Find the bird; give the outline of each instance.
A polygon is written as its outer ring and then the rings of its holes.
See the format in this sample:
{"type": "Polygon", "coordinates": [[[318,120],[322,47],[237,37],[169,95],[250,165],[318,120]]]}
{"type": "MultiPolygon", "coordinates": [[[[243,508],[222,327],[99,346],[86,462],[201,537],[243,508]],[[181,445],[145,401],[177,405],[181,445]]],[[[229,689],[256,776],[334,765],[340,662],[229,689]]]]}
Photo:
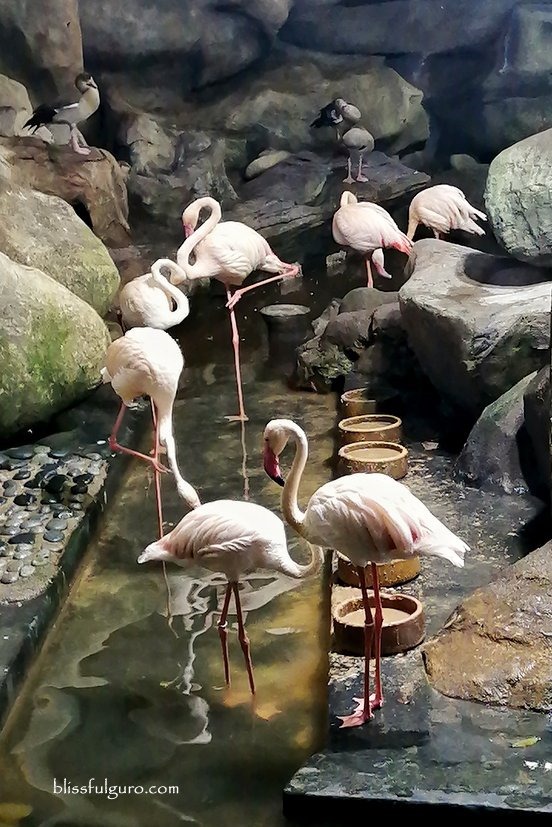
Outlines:
{"type": "Polygon", "coordinates": [[[167,268],[171,273],[176,272],[185,279],[185,275],[175,263],[169,259],[160,259],[152,264],[150,273],[138,277],[129,282],[122,288],[119,298],[120,313],[123,329],[128,329],[132,327],[147,327],[164,330],[180,324],[189,315],[190,309],[188,298],[161,273],[162,268],[167,268]]]}
{"type": "Polygon", "coordinates": [[[487,216],[469,203],[464,193],[458,188],[444,183],[427,188],[416,195],[412,200],[409,207],[409,217],[407,234],[409,238],[413,240],[418,224],[423,224],[433,231],[435,238],[439,239],[442,234],[448,233],[452,230],[462,230],[471,234],[484,235],[486,231],[475,222],[476,218],[487,222],[487,216]]]}
{"type": "Polygon", "coordinates": [[[90,154],[90,147],[79,145],[79,137],[84,140],[83,136],[78,132],[78,125],[86,120],[99,108],[100,98],[98,87],[91,75],[86,72],[76,75],[75,86],[82,95],[77,103],[62,103],[52,106],[41,104],[34,110],[32,115],[23,126],[35,132],[42,126],[47,126],[51,124],[64,124],[69,127],[72,148],[78,154],[86,155],[90,154]]]}
{"type": "MultiPolygon", "coordinates": [[[[228,416],[228,420],[247,421],[244,405],[239,354],[239,334],[234,309],[237,303],[245,293],[271,282],[296,277],[300,271],[299,265],[283,262],[278,258],[262,235],[241,222],[221,221],[222,215],[220,204],[212,197],[204,197],[196,200],[184,211],[182,218],[186,239],[177,252],[177,262],[188,280],[203,278],[215,278],[226,287],[227,305],[230,314],[239,410],[238,416],[228,416]],[[277,275],[244,288],[239,287],[254,270],[263,270],[277,275]],[[202,209],[208,209],[210,213],[206,221],[197,228],[202,209]],[[192,252],[196,260],[193,264],[189,261],[192,252]],[[233,286],[238,288],[232,293],[233,286]]],[[[173,283],[178,284],[185,279],[175,274],[173,283]]]]}
{"type": "Polygon", "coordinates": [[[352,248],[365,256],[368,279],[367,284],[369,288],[373,286],[371,264],[373,264],[378,274],[386,278],[393,277],[384,269],[384,259],[383,248],[394,248],[409,255],[412,249],[412,242],[400,229],[387,211],[373,202],[359,202],[352,192],[344,191],[341,197],[340,206],[333,217],[332,230],[333,237],[337,244],[352,248]]]}
{"type": "Polygon", "coordinates": [[[312,544],[332,548],[347,557],[356,568],[360,582],[365,615],[365,670],[363,699],[355,699],[359,706],[352,714],[341,718],[343,727],[359,726],[371,718],[374,709],[380,708],[383,703],[381,676],[381,636],[383,613],[379,588],[378,565],[422,555],[438,556],[459,567],[464,566],[464,555],[470,548],[438,520],[405,485],[384,474],[374,473],[356,473],[336,479],[323,485],[311,496],[305,512],[301,511],[297,498],[300,480],[308,458],[308,444],[305,432],[294,421],[283,419],[269,421],[264,432],[264,468],[269,477],[283,486],[281,507],[284,519],[299,535],[312,544]],[[285,482],[280,471],[279,458],[290,438],[295,444],[295,453],[289,478],[285,482]],[[373,620],[369,604],[364,573],[367,564],[371,564],[375,606],[373,620]],[[373,636],[375,636],[375,694],[371,698],[369,688],[369,665],[373,636]]]}
{"type": "Polygon", "coordinates": [[[135,456],[150,463],[154,470],[159,527],[161,537],[163,524],[158,473],[168,470],[158,462],[159,445],[164,446],[170,468],[175,478],[179,495],[192,508],[198,507],[200,501],[196,491],[182,476],[178,467],[172,425],[172,413],[180,376],[184,366],[184,360],[178,344],[164,331],[146,327],[135,327],[111,343],[107,350],[104,367],[101,371],[103,383],[111,383],[114,392],[121,398],[121,406],[108,441],[110,449],[135,456]],[[154,450],[153,455],[148,456],[121,445],[116,440],[126,410],[136,398],[143,395],[150,396],[155,433],[154,450]]]}
{"type": "Polygon", "coordinates": [[[227,635],[227,616],[232,593],[235,601],[238,625],[238,637],[245,661],[251,694],[256,692],[249,642],[245,629],[239,591],[240,580],[247,574],[259,569],[275,571],[297,580],[316,574],[320,569],[324,553],[319,546],[311,546],[311,559],[307,565],[299,565],[289,555],[284,525],[281,519],[266,508],[254,503],[229,500],[219,500],[201,505],[184,516],[174,529],[160,539],[148,545],[138,558],[138,563],[153,561],[171,562],[183,567],[196,564],[213,572],[221,572],[227,579],[226,591],[218,628],[221,643],[226,686],[230,686],[230,676],[227,635]]]}
{"type": "Polygon", "coordinates": [[[373,150],[375,143],[372,134],[366,129],[357,125],[361,119],[361,111],[354,105],[341,98],[337,98],[321,109],[318,116],[311,124],[311,128],[319,128],[325,126],[330,126],[335,128],[338,142],[348,150],[347,175],[343,183],[353,183],[355,180],[360,183],[369,181],[362,173],[362,163],[364,154],[373,150]],[[357,177],[353,180],[352,173],[352,165],[353,157],[355,157],[358,167],[357,177]]]}

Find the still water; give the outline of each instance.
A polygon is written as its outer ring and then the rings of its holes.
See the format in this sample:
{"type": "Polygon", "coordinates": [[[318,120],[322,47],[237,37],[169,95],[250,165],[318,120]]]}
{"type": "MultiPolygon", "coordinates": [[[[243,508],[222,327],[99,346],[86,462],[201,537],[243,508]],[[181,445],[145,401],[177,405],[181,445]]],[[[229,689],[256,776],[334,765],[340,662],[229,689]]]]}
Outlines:
{"type": "MultiPolygon", "coordinates": [[[[258,689],[257,699],[251,701],[231,609],[229,621],[232,688],[223,688],[219,638],[216,627],[224,590],[224,578],[194,570],[168,570],[172,623],[167,619],[166,588],[160,568],[136,565],[137,554],[155,537],[154,491],[150,471],[132,461],[116,498],[107,506],[102,525],[80,575],[15,708],[0,742],[0,825],[17,823],[18,811],[7,804],[27,805],[23,825],[156,825],[195,824],[212,827],[224,824],[271,827],[283,824],[280,791],[304,759],[323,744],[326,728],[328,613],[324,575],[302,583],[274,573],[256,572],[243,583],[242,597],[258,689]],[[138,785],[151,793],[66,792],[63,784],[99,787],[138,785]]],[[[311,440],[311,459],[304,479],[303,498],[330,477],[336,399],[287,390],[283,368],[269,368],[259,307],[279,298],[277,287],[250,294],[237,308],[246,342],[243,352],[246,407],[250,420],[245,427],[224,421],[224,415],[237,413],[229,326],[222,297],[204,294],[180,334],[187,365],[175,410],[175,429],[181,468],[204,500],[242,497],[247,489],[251,499],[278,511],[280,491],[263,473],[261,461],[262,429],[271,417],[292,417],[306,428],[311,440]]],[[[178,522],[184,511],[168,477],[163,479],[166,528],[178,522]]],[[[303,283],[298,294],[285,295],[279,300],[311,303],[314,312],[326,303],[322,297],[313,306],[310,285],[303,283]]],[[[289,533],[291,555],[304,562],[309,552],[289,533]]],[[[150,433],[144,436],[142,450],[149,450],[150,433]]]]}

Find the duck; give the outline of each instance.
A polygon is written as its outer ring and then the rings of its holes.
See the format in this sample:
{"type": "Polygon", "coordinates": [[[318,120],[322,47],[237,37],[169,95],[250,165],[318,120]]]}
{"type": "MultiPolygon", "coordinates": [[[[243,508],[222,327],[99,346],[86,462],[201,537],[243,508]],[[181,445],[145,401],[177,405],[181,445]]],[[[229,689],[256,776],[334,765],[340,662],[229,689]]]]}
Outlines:
{"type": "Polygon", "coordinates": [[[100,99],[98,87],[92,76],[86,72],[80,72],[75,79],[75,85],[81,96],[77,102],[61,103],[54,105],[41,104],[33,111],[32,115],[26,122],[22,128],[32,130],[33,135],[40,127],[57,124],[67,125],[70,130],[70,140],[72,148],[77,154],[84,155],[90,154],[90,148],[86,145],[80,145],[84,140],[78,129],[78,125],[89,119],[99,107],[100,99]]]}

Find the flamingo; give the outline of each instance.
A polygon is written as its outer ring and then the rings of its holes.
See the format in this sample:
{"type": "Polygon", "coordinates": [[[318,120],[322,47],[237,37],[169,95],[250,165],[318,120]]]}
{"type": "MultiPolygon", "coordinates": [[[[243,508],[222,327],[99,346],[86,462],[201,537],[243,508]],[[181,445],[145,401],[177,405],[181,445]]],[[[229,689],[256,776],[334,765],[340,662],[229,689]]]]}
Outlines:
{"type": "Polygon", "coordinates": [[[305,512],[300,509],[297,498],[300,481],[308,456],[308,442],[304,432],[293,420],[271,420],[264,430],[264,467],[267,474],[283,487],[282,508],[284,519],[296,532],[310,543],[333,548],[347,557],[356,567],[361,586],[365,617],[365,657],[364,694],[353,714],[341,718],[343,727],[359,726],[372,717],[373,710],[381,707],[383,703],[381,676],[381,634],[383,618],[378,575],[378,565],[423,554],[441,557],[460,567],[464,565],[464,554],[470,548],[442,524],[406,486],[383,474],[356,473],[326,483],[311,496],[305,512]],[[295,444],[295,453],[289,477],[285,483],[280,472],[279,457],[290,438],[295,444]],[[363,568],[371,563],[375,606],[374,619],[371,614],[363,568]],[[375,695],[369,696],[369,664],[374,632],[375,636],[375,695]]]}
{"type": "Polygon", "coordinates": [[[146,327],[136,327],[111,343],[106,353],[105,366],[101,371],[103,382],[110,383],[121,400],[121,406],[108,441],[111,449],[137,457],[150,463],[154,469],[159,529],[161,537],[163,520],[161,507],[159,473],[168,471],[159,461],[159,443],[164,446],[170,468],[176,480],[178,493],[192,509],[200,504],[197,492],[182,477],[177,464],[175,443],[172,428],[172,413],[180,376],[184,365],[184,360],[178,344],[166,332],[146,327]],[[155,433],[155,438],[153,455],[148,456],[121,445],[117,442],[117,435],[126,411],[134,399],[142,395],[148,395],[151,399],[155,433]]]}
{"type": "MultiPolygon", "coordinates": [[[[299,266],[281,261],[271,249],[267,241],[257,232],[241,222],[227,221],[221,222],[222,213],[219,203],[210,196],[195,200],[184,212],[182,219],[187,238],[177,253],[177,261],[187,279],[215,278],[225,285],[227,297],[227,308],[230,314],[239,410],[238,416],[228,416],[228,420],[247,421],[244,406],[239,353],[239,333],[234,311],[235,306],[244,294],[261,286],[276,281],[297,276],[299,272],[299,266]],[[244,288],[239,287],[255,269],[279,274],[244,288]],[[210,209],[209,219],[196,229],[202,209],[210,209]],[[194,265],[189,262],[193,251],[195,258],[194,265]],[[231,287],[238,287],[232,295],[231,287]]],[[[173,284],[180,284],[185,278],[177,275],[173,277],[173,284]]]]}
{"type": "Polygon", "coordinates": [[[122,288],[119,299],[120,311],[120,316],[126,329],[133,327],[147,327],[165,330],[181,323],[189,314],[189,299],[162,274],[161,270],[164,266],[171,272],[177,272],[181,278],[185,279],[185,275],[175,263],[168,259],[159,259],[151,266],[151,272],[136,278],[129,282],[122,288]],[[173,301],[175,306],[173,310],[173,301]]]}
{"type": "Polygon", "coordinates": [[[363,127],[356,126],[362,117],[359,109],[342,98],[338,98],[322,108],[317,117],[310,125],[311,128],[319,128],[325,126],[332,126],[336,129],[337,140],[347,148],[348,153],[347,176],[343,183],[366,182],[369,180],[362,174],[362,162],[364,154],[373,150],[375,142],[371,133],[363,127]],[[356,179],[352,178],[352,155],[358,156],[358,171],[356,179]]]}
{"type": "Polygon", "coordinates": [[[302,579],[315,574],[320,570],[323,557],[322,548],[311,546],[311,561],[306,565],[299,565],[289,555],[284,525],[281,519],[262,506],[247,502],[227,500],[219,500],[199,506],[185,516],[171,532],[147,546],[138,558],[138,563],[153,561],[171,562],[183,567],[196,564],[213,572],[222,572],[228,581],[218,628],[221,644],[226,687],[230,687],[230,676],[227,635],[227,618],[232,592],[235,600],[238,626],[238,637],[244,657],[251,694],[255,694],[255,684],[250,649],[250,642],[245,629],[238,585],[243,576],[257,569],[276,571],[296,579],[302,579]]]}
{"type": "Polygon", "coordinates": [[[470,234],[485,235],[485,230],[475,223],[475,219],[486,221],[487,217],[484,213],[476,209],[468,202],[464,193],[459,188],[445,184],[440,184],[426,189],[417,194],[412,200],[409,208],[408,237],[413,240],[418,224],[423,224],[430,228],[438,240],[442,234],[448,233],[452,230],[462,230],[470,234]]]}
{"type": "Polygon", "coordinates": [[[347,246],[365,255],[368,279],[367,286],[373,288],[371,262],[379,275],[389,279],[393,277],[384,269],[384,259],[383,248],[394,248],[409,255],[412,249],[412,242],[398,227],[388,212],[377,204],[370,202],[359,202],[352,192],[344,191],[341,197],[340,206],[333,217],[332,232],[334,240],[341,246],[347,246]]]}

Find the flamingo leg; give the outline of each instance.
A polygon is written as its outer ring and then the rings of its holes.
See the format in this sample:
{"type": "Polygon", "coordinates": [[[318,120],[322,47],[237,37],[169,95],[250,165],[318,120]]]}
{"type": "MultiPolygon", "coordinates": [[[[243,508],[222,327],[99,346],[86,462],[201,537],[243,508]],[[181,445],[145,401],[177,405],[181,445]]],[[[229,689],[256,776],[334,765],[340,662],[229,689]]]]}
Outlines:
{"type": "Polygon", "coordinates": [[[356,181],[361,183],[368,182],[368,178],[363,175],[362,172],[362,164],[363,160],[364,152],[360,152],[359,157],[358,173],[357,174],[356,181]]]}
{"type": "MultiPolygon", "coordinates": [[[[159,540],[163,537],[163,519],[161,489],[160,474],[154,464],[154,482],[156,501],[159,540]]],[[[177,638],[177,635],[173,628],[173,623],[171,591],[166,569],[166,564],[163,560],[162,567],[166,590],[166,605],[168,626],[177,638]]],[[[160,448],[159,435],[159,421],[153,400],[150,400],[151,404],[151,410],[154,429],[154,442],[153,457],[156,463],[158,462],[160,448]]]]}
{"type": "Polygon", "coordinates": [[[111,450],[130,455],[146,461],[152,465],[155,470],[166,473],[170,470],[166,468],[153,456],[148,456],[124,446],[120,445],[117,440],[117,435],[119,430],[127,408],[126,404],[122,402],[111,434],[108,439],[108,443],[111,450]]]}
{"type": "Polygon", "coordinates": [[[374,625],[370,608],[368,594],[365,581],[364,568],[360,566],[356,568],[360,583],[365,614],[364,633],[364,690],[362,699],[357,698],[353,699],[358,703],[357,708],[351,715],[340,717],[342,723],[340,728],[344,728],[360,726],[373,717],[369,685],[370,663],[370,657],[372,648],[374,625]]]}
{"type": "Polygon", "coordinates": [[[239,593],[239,584],[234,582],[233,587],[237,612],[238,632],[238,637],[244,656],[249,683],[250,690],[253,695],[255,694],[255,685],[253,673],[253,669],[250,652],[250,642],[245,629],[239,593]]]}
{"type": "Polygon", "coordinates": [[[343,183],[351,184],[355,182],[352,176],[352,163],[350,155],[349,155],[347,163],[347,176],[344,180],[343,178],[343,183]]]}
{"type": "Polygon", "coordinates": [[[367,286],[369,287],[373,287],[373,279],[370,260],[369,258],[366,258],[365,264],[366,262],[367,278],[367,286]]]}
{"type": "MultiPolygon", "coordinates": [[[[246,422],[248,418],[245,413],[243,395],[239,349],[239,333],[234,310],[230,308],[230,319],[232,331],[232,341],[234,353],[235,370],[239,408],[239,414],[236,416],[231,416],[225,417],[231,421],[237,421],[246,422]]],[[[229,288],[227,288],[227,297],[230,302],[232,294],[229,288]]]]}
{"type": "Polygon", "coordinates": [[[71,145],[73,149],[77,154],[84,155],[89,155],[91,151],[89,147],[84,147],[79,144],[78,135],[76,127],[72,127],[70,132],[71,138],[71,145]]]}
{"type": "Polygon", "coordinates": [[[295,278],[299,273],[299,266],[295,264],[281,263],[286,270],[282,274],[269,278],[243,288],[238,288],[229,299],[226,306],[228,310],[232,310],[244,294],[257,288],[267,284],[289,278],[295,278]]]}
{"type": "Polygon", "coordinates": [[[383,612],[379,584],[379,580],[378,565],[371,563],[372,580],[375,602],[374,620],[375,638],[375,694],[370,700],[372,710],[381,708],[384,702],[381,677],[381,649],[383,618],[383,612]]]}
{"type": "Polygon", "coordinates": [[[433,230],[434,236],[437,240],[439,240],[441,239],[441,235],[437,230],[433,230]]]}
{"type": "Polygon", "coordinates": [[[222,611],[218,625],[218,631],[221,644],[224,670],[225,682],[226,686],[230,687],[230,675],[228,651],[228,645],[227,618],[233,585],[229,582],[227,585],[222,611]]]}

